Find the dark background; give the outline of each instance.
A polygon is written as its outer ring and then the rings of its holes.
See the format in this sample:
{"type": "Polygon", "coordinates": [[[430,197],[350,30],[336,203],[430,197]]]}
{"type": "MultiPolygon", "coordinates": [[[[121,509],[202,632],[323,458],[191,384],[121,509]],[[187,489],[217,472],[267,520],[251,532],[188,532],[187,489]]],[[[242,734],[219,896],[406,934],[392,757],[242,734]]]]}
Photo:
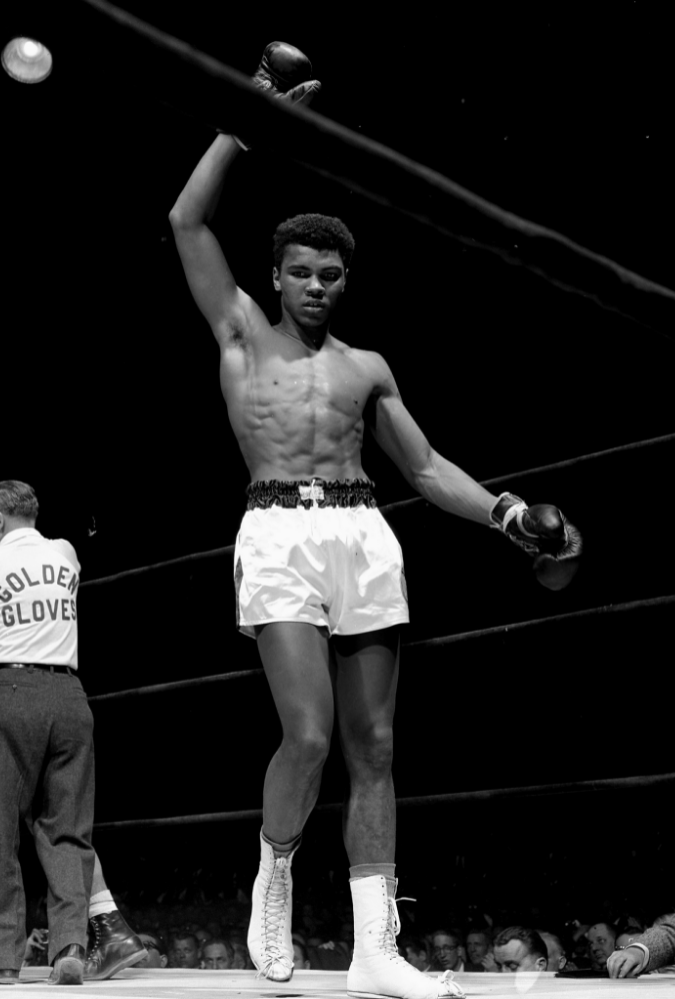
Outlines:
{"type": "MultiPolygon", "coordinates": [[[[219,122],[201,121],[198,89],[149,49],[142,72],[133,40],[84,3],[21,3],[4,5],[3,42],[17,32],[43,39],[54,51],[53,75],[40,86],[22,86],[2,74],[4,223],[0,477],[27,480],[39,491],[43,534],[69,537],[78,548],[84,580],[234,542],[248,475],[229,428],[218,382],[218,349],[189,295],[167,222],[168,212],[217,125],[228,127],[228,93],[219,122]]],[[[308,53],[323,87],[313,109],[434,169],[499,206],[552,229],[662,285],[673,286],[672,92],[667,17],[637,2],[589,13],[549,3],[520,7],[419,5],[377,17],[357,5],[301,7],[127,1],[126,9],[249,75],[272,38],[289,40],[308,53]]],[[[484,252],[474,251],[298,165],[281,149],[238,157],[214,226],[240,284],[277,319],[271,280],[271,235],[278,221],[303,210],[339,215],[355,233],[357,247],[336,336],[386,355],[408,407],[439,451],[481,480],[671,433],[675,342],[484,252]]],[[[430,655],[410,649],[405,654],[397,721],[396,793],[406,795],[672,771],[669,606],[464,643],[430,655]]],[[[417,504],[390,515],[405,550],[413,620],[406,641],[673,593],[672,444],[662,444],[507,483],[530,502],[556,502],[585,534],[586,563],[572,587],[557,595],[536,586],[528,559],[493,533],[417,504]]],[[[99,820],[259,807],[263,768],[280,735],[262,679],[96,706],[99,820]]],[[[82,679],[91,693],[257,666],[255,645],[234,632],[230,557],[80,591],[82,679]]],[[[527,826],[526,846],[546,827],[549,842],[575,842],[593,822],[585,797],[549,806],[527,826]]],[[[480,857],[506,822],[524,822],[522,807],[511,803],[483,823],[453,822],[453,844],[463,835],[480,857]]],[[[394,466],[368,442],[363,460],[384,505],[414,495],[394,466]]],[[[420,853],[418,834],[438,821],[401,818],[407,863],[420,853]]],[[[190,851],[225,834],[232,843],[246,828],[231,823],[210,834],[183,829],[190,851]]],[[[322,801],[340,800],[344,778],[337,759],[327,772],[322,801]]],[[[654,834],[668,797],[652,791],[642,803],[654,834]]],[[[153,851],[168,845],[175,833],[157,830],[153,851]]],[[[114,867],[113,833],[102,833],[114,867]]],[[[615,809],[636,807],[630,793],[615,809]]]]}

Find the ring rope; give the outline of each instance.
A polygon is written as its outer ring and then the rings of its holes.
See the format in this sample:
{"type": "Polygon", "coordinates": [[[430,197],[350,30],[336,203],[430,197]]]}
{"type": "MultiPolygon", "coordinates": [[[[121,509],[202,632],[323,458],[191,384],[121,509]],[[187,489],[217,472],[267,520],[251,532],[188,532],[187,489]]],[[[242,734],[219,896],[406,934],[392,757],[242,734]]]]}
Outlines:
{"type": "MultiPolygon", "coordinates": [[[[563,290],[579,294],[605,309],[619,313],[670,338],[675,338],[675,292],[643,277],[553,231],[500,208],[432,170],[305,107],[275,100],[259,89],[245,75],[104,0],[83,0],[87,5],[171,57],[174,71],[179,64],[192,76],[190,84],[201,86],[197,97],[200,107],[222,127],[224,99],[220,88],[214,96],[213,79],[238,98],[228,110],[228,131],[246,130],[261,148],[272,147],[297,163],[439,231],[466,246],[498,254],[505,262],[522,266],[563,290]],[[402,174],[408,178],[408,184],[401,183],[402,174]],[[341,164],[336,173],[334,162],[341,164]]],[[[127,52],[126,63],[133,70],[133,53],[127,52]]]]}
{"type": "MultiPolygon", "coordinates": [[[[485,480],[480,483],[485,487],[500,485],[538,474],[571,467],[586,461],[599,459],[627,451],[640,449],[644,447],[668,443],[675,441],[675,433],[618,446],[606,450],[587,454],[542,466],[485,480]]],[[[148,572],[204,560],[234,553],[235,545],[229,545],[224,547],[186,555],[158,563],[124,570],[114,574],[82,582],[80,588],[102,585],[137,576],[148,572]]],[[[383,514],[426,501],[420,496],[385,505],[379,508],[383,514]]]]}
{"type": "MultiPolygon", "coordinates": [[[[516,797],[521,798],[548,795],[614,791],[658,786],[675,782],[675,773],[646,775],[506,788],[486,789],[396,799],[397,809],[403,807],[421,807],[432,805],[456,804],[516,797]]],[[[167,817],[106,821],[93,824],[96,831],[114,830],[127,828],[173,826],[259,819],[262,817],[262,809],[250,809],[167,817]]],[[[331,802],[316,805],[314,810],[320,812],[342,812],[343,803],[331,802]]]]}
{"type": "MultiPolygon", "coordinates": [[[[640,608],[660,606],[675,603],[675,594],[579,610],[563,614],[513,623],[412,642],[402,643],[402,647],[407,649],[436,648],[469,640],[500,634],[506,634],[534,626],[567,622],[601,614],[629,612],[640,608]]],[[[100,702],[142,695],[168,692],[209,683],[260,676],[265,672],[262,668],[197,677],[154,685],[150,685],[90,696],[88,702],[100,702]]]]}

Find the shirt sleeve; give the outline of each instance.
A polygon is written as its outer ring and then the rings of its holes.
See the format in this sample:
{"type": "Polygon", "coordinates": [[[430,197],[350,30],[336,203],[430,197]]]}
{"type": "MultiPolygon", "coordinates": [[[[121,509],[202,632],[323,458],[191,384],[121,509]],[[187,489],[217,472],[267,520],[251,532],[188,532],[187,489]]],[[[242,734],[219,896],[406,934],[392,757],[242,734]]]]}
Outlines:
{"type": "Polygon", "coordinates": [[[49,543],[64,557],[72,564],[79,576],[81,568],[75,549],[71,543],[65,539],[50,539],[49,543]]]}

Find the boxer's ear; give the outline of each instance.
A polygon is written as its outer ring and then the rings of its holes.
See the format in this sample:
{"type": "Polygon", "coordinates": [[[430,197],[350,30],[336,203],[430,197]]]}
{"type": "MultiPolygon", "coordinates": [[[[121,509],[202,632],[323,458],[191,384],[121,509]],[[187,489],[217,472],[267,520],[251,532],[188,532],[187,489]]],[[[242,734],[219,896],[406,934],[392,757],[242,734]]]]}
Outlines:
{"type": "Polygon", "coordinates": [[[280,273],[277,267],[275,265],[273,268],[273,285],[276,292],[281,290],[280,282],[279,281],[280,273]]]}

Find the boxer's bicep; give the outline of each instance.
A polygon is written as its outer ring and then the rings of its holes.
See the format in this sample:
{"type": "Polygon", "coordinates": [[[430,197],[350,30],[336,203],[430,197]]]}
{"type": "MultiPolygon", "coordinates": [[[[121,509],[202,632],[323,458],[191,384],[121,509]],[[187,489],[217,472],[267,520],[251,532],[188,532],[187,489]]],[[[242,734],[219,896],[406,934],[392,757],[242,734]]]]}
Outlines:
{"type": "Polygon", "coordinates": [[[368,407],[367,418],[370,429],[378,444],[397,466],[408,482],[414,485],[418,476],[426,471],[432,456],[432,450],[425,435],[404,404],[388,365],[378,356],[379,369],[376,384],[368,407]]]}

